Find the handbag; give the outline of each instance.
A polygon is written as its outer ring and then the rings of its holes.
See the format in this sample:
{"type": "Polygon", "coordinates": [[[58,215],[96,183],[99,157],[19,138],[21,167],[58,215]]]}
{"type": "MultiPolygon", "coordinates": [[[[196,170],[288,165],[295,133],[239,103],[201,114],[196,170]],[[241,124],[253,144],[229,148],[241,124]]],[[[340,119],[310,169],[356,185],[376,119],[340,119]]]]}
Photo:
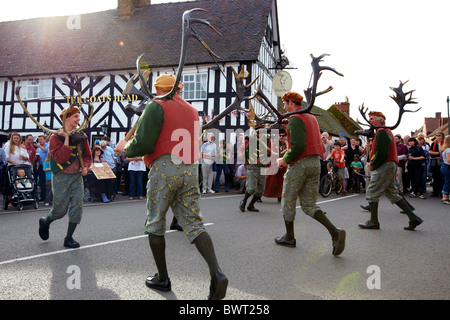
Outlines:
{"type": "MultiPolygon", "coordinates": [[[[430,166],[433,167],[440,167],[442,165],[443,161],[440,155],[433,157],[430,160],[430,166]]],[[[439,144],[435,143],[433,143],[432,148],[430,150],[435,152],[439,150],[436,150],[437,146],[439,146],[439,144]]]]}
{"type": "Polygon", "coordinates": [[[215,172],[217,171],[217,165],[215,161],[214,160],[212,167],[212,171],[215,172]]]}
{"type": "Polygon", "coordinates": [[[437,166],[438,167],[442,166],[443,160],[440,159],[440,157],[435,157],[437,158],[431,158],[430,166],[433,167],[437,166]]]}

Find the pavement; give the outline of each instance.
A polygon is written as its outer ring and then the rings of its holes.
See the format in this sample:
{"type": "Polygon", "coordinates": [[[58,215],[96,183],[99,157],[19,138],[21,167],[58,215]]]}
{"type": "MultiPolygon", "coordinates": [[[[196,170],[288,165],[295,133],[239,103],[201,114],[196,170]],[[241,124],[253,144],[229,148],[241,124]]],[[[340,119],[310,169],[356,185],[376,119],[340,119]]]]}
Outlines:
{"type": "MultiPolygon", "coordinates": [[[[277,199],[263,198],[263,202],[254,204],[261,212],[240,212],[238,205],[243,196],[234,192],[202,195],[201,206],[206,228],[212,239],[221,268],[230,280],[225,301],[248,301],[269,305],[271,301],[306,300],[448,300],[450,296],[449,278],[450,206],[441,204],[438,198],[420,199],[409,199],[424,222],[416,231],[404,231],[409,219],[397,207],[389,203],[386,198],[381,198],[379,210],[381,230],[362,230],[356,225],[369,219],[369,213],[359,208],[360,204],[365,204],[364,194],[350,194],[346,197],[333,195],[327,198],[318,197],[318,204],[336,226],[346,229],[347,235],[346,248],[339,257],[331,255],[331,239],[325,228],[306,215],[298,208],[295,222],[296,248],[281,247],[275,244],[274,237],[283,235],[285,230],[277,199]]],[[[80,249],[67,249],[62,246],[67,226],[67,217],[51,224],[49,241],[42,241],[37,234],[39,217],[47,215],[49,208],[41,206],[36,210],[31,206],[19,212],[16,208],[0,212],[0,300],[147,300],[204,301],[208,295],[210,278],[206,264],[194,246],[189,243],[183,232],[168,230],[166,237],[166,251],[169,273],[172,283],[172,292],[164,293],[148,289],[144,283],[146,277],[155,274],[156,270],[144,230],[146,214],[145,200],[128,200],[127,196],[118,195],[113,203],[95,202],[84,206],[83,219],[73,236],[81,245],[80,249]]],[[[170,210],[167,215],[168,225],[173,217],[170,210]]]]}

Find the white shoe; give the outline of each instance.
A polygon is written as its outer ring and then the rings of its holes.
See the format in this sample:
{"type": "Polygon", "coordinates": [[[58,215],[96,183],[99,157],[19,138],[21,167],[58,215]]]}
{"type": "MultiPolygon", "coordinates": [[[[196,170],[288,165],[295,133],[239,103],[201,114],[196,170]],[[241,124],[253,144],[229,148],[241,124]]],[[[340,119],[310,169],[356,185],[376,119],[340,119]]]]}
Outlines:
{"type": "Polygon", "coordinates": [[[209,189],[209,193],[214,194],[216,192],[211,189],[209,189]]]}
{"type": "Polygon", "coordinates": [[[203,189],[202,194],[206,194],[206,190],[204,190],[203,189]]]}

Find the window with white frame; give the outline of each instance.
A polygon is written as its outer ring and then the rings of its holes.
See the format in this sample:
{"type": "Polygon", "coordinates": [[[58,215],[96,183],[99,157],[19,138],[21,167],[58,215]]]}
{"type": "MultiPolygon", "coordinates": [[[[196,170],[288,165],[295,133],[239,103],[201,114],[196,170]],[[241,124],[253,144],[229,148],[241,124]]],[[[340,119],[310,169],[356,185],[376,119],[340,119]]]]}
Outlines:
{"type": "Polygon", "coordinates": [[[0,101],[3,101],[4,89],[5,82],[4,81],[0,81],[0,101]]]}
{"type": "Polygon", "coordinates": [[[39,98],[39,80],[29,80],[27,86],[27,96],[26,94],[27,99],[32,99],[39,98]]]}
{"type": "Polygon", "coordinates": [[[207,97],[207,73],[196,73],[194,74],[183,74],[181,80],[183,82],[184,86],[181,93],[182,98],[186,100],[205,100],[207,97]]]}
{"type": "Polygon", "coordinates": [[[20,91],[24,99],[38,99],[48,97],[50,97],[52,93],[52,79],[36,79],[34,80],[23,81],[20,85],[24,88],[20,91]]]}

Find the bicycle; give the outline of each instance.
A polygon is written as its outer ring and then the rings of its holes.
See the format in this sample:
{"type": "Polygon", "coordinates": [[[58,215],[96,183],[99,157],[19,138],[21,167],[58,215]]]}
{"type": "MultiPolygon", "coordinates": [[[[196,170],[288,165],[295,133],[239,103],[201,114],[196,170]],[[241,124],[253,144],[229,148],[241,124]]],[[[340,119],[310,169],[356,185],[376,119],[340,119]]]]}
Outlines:
{"type": "Polygon", "coordinates": [[[328,197],[331,193],[334,189],[337,195],[341,193],[343,188],[342,183],[337,174],[337,169],[338,169],[333,160],[329,160],[326,162],[330,162],[330,164],[331,170],[325,175],[320,179],[319,189],[319,193],[324,197],[328,197]]]}

